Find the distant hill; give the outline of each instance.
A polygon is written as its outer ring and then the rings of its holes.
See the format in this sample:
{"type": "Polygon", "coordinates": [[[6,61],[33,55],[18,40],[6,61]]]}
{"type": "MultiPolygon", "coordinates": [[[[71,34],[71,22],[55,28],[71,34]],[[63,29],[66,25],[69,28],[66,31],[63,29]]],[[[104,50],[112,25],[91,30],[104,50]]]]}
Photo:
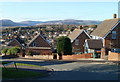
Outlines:
{"type": "Polygon", "coordinates": [[[2,19],[4,20],[0,20],[0,26],[32,26],[42,24],[71,24],[84,25],[98,24],[102,23],[101,22],[101,21],[87,20],[76,20],[72,19],[62,20],[48,21],[44,22],[40,21],[28,21],[16,22],[11,21],[13,20],[2,19]]]}
{"type": "Polygon", "coordinates": [[[25,24],[29,26],[32,26],[40,23],[44,23],[40,21],[21,21],[23,22],[19,22],[19,24],[25,24]]]}
{"type": "Polygon", "coordinates": [[[4,19],[6,20],[0,20],[0,26],[16,26],[18,24],[10,20],[4,19]]]}
{"type": "Polygon", "coordinates": [[[51,21],[47,21],[42,24],[72,24],[83,25],[87,25],[96,24],[100,24],[102,22],[100,21],[87,20],[76,20],[72,19],[69,19],[65,20],[61,20],[51,21]]]}
{"type": "Polygon", "coordinates": [[[11,20],[3,19],[5,20],[0,20],[0,26],[26,26],[28,24],[22,24],[14,22],[11,20]]]}

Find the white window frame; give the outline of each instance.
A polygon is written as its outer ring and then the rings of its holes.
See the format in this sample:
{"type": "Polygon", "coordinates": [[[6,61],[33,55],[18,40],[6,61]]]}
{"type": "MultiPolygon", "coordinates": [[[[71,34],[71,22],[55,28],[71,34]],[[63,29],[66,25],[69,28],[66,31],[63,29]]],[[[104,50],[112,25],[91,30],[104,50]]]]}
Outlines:
{"type": "Polygon", "coordinates": [[[75,41],[75,45],[79,45],[79,39],[76,39],[75,41]]]}
{"type": "Polygon", "coordinates": [[[112,39],[116,39],[116,31],[112,31],[112,39]]]}
{"type": "Polygon", "coordinates": [[[33,46],[36,46],[36,42],[33,42],[33,46]]]}

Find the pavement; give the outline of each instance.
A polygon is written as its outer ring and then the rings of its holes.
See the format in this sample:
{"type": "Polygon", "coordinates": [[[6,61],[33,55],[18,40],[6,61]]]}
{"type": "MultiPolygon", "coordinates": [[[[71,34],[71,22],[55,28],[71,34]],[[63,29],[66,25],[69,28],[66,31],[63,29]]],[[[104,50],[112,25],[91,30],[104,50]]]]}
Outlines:
{"type": "MultiPolygon", "coordinates": [[[[18,63],[24,63],[28,64],[39,65],[46,68],[51,69],[53,69],[53,71],[52,71],[50,76],[45,78],[37,78],[34,80],[118,80],[120,75],[119,76],[120,72],[119,66],[120,67],[117,62],[110,62],[105,60],[97,59],[91,59],[85,60],[87,59],[75,60],[47,60],[31,59],[21,58],[19,58],[15,59],[4,59],[0,61],[14,61],[18,63]]],[[[32,80],[34,79],[30,79],[28,80],[32,80]]]]}

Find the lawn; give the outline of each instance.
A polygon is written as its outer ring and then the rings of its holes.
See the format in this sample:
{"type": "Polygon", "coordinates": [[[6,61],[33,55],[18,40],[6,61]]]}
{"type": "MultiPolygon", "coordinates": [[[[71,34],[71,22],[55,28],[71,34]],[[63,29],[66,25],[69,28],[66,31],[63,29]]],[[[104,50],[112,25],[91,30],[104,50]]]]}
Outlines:
{"type": "MultiPolygon", "coordinates": [[[[29,64],[19,63],[14,63],[18,66],[27,66],[38,67],[48,70],[50,70],[46,68],[38,65],[29,64]]],[[[8,62],[2,62],[3,65],[11,62],[6,61],[8,62]]]]}
{"type": "MultiPolygon", "coordinates": [[[[19,63],[15,63],[18,67],[18,65],[23,66],[28,66],[39,67],[43,67],[41,66],[30,64],[19,63]]],[[[12,63],[10,62],[6,61],[8,62],[2,62],[3,65],[8,63],[12,63]]]]}
{"type": "MultiPolygon", "coordinates": [[[[2,68],[2,78],[4,79],[8,79],[6,78],[11,79],[22,78],[26,78],[39,77],[40,78],[41,77],[45,77],[49,75],[47,73],[39,72],[32,71],[24,70],[17,68],[19,69],[11,68],[7,68],[9,67],[5,68],[2,68]]],[[[16,63],[17,66],[28,66],[39,67],[43,67],[41,66],[29,64],[17,63],[16,63]]],[[[3,65],[11,62],[2,62],[3,65]]],[[[1,69],[1,68],[0,67],[0,69],[1,69]]]]}
{"type": "Polygon", "coordinates": [[[30,64],[18,63],[16,63],[17,67],[18,65],[23,66],[28,66],[39,67],[43,67],[41,66],[30,64]]]}
{"type": "Polygon", "coordinates": [[[5,79],[11,79],[24,78],[38,77],[40,77],[38,78],[47,76],[47,74],[44,74],[40,72],[28,71],[19,69],[11,68],[2,68],[2,78],[5,79]]]}
{"type": "Polygon", "coordinates": [[[2,62],[3,65],[11,62],[2,62]]]}

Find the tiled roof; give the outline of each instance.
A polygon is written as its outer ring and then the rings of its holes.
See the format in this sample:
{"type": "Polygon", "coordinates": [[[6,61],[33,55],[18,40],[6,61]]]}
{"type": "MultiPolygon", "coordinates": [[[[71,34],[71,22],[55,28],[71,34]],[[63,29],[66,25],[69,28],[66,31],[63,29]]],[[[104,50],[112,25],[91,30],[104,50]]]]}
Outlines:
{"type": "Polygon", "coordinates": [[[15,38],[18,42],[22,44],[23,43],[25,42],[18,37],[16,38],[15,38]]]}
{"type": "Polygon", "coordinates": [[[102,37],[104,37],[106,33],[108,33],[118,22],[120,18],[119,19],[117,18],[113,19],[104,20],[100,25],[99,23],[98,27],[90,34],[92,35],[102,37]]]}
{"type": "Polygon", "coordinates": [[[34,37],[28,44],[27,46],[30,46],[35,40],[39,38],[39,40],[37,40],[38,45],[36,46],[39,47],[48,47],[49,46],[50,48],[50,45],[48,41],[39,33],[39,34],[34,37]]]}
{"type": "Polygon", "coordinates": [[[26,47],[21,44],[24,44],[25,45],[24,41],[22,40],[18,37],[16,38],[15,38],[9,42],[7,46],[13,46],[14,45],[14,41],[15,41],[22,47],[26,47]]]}
{"type": "Polygon", "coordinates": [[[73,32],[68,35],[68,36],[71,40],[72,43],[84,30],[79,29],[75,29],[73,32]]]}
{"type": "Polygon", "coordinates": [[[86,41],[88,44],[89,49],[99,49],[103,48],[103,45],[102,40],[98,39],[87,39],[86,41]]]}

